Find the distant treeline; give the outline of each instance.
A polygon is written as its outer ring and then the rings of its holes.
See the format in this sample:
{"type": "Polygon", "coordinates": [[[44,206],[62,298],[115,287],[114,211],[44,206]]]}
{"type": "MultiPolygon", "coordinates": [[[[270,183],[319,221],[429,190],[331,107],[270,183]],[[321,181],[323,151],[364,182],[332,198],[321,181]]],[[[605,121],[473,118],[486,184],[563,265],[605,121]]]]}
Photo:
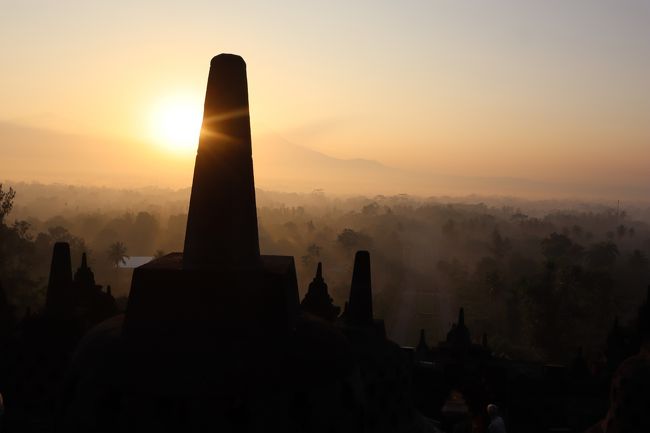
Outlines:
{"type": "MultiPolygon", "coordinates": [[[[348,293],[354,252],[362,248],[371,251],[375,315],[385,319],[389,336],[401,344],[415,345],[420,327],[426,329],[432,345],[444,338],[460,306],[465,306],[468,325],[477,341],[485,331],[494,352],[515,358],[561,362],[570,360],[581,345],[589,357],[598,357],[615,316],[624,323],[634,316],[650,282],[650,208],[639,206],[558,201],[530,201],[508,198],[465,197],[421,198],[406,195],[365,197],[330,197],[320,190],[309,194],[277,193],[257,190],[261,251],[266,254],[292,255],[296,258],[300,288],[303,295],[319,261],[323,262],[325,278],[336,304],[342,306],[348,293]]],[[[127,295],[131,275],[125,270],[115,268],[115,243],[122,243],[128,256],[152,256],[182,250],[189,190],[176,191],[156,189],[120,190],[63,186],[13,184],[16,194],[0,220],[0,280],[18,307],[37,309],[42,306],[53,243],[62,240],[70,242],[75,263],[86,250],[98,284],[112,284],[115,295],[127,295]]],[[[8,184],[3,185],[4,202],[8,201],[8,184]]]]}

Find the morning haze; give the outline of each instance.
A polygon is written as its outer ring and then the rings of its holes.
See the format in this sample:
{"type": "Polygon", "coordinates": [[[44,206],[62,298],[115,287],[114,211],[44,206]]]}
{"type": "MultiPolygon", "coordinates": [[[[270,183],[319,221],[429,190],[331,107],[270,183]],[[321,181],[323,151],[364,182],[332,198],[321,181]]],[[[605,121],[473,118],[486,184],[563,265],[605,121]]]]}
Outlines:
{"type": "Polygon", "coordinates": [[[310,5],[290,1],[272,7],[261,1],[222,5],[212,2],[114,2],[98,5],[85,2],[10,2],[3,7],[0,29],[1,60],[0,109],[1,180],[32,181],[131,187],[154,185],[176,188],[189,187],[202,109],[206,61],[216,51],[241,53],[250,69],[251,112],[256,178],[259,187],[283,191],[309,191],[319,188],[335,193],[488,194],[529,196],[643,199],[648,195],[650,89],[645,78],[650,74],[650,7],[643,1],[547,3],[504,1],[475,4],[441,1],[400,4],[368,2],[310,5]]]}
{"type": "Polygon", "coordinates": [[[619,433],[650,432],[650,156],[650,86],[650,5],[640,1],[521,2],[517,1],[302,2],[100,1],[4,1],[0,21],[0,426],[2,432],[100,431],[358,433],[526,432],[619,433]]]}

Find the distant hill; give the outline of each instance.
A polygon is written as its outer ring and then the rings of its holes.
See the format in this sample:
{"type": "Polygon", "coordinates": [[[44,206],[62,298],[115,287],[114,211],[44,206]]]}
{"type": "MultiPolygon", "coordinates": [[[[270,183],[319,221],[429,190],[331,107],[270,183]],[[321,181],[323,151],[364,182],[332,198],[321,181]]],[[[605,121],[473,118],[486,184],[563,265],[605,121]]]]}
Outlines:
{"type": "Polygon", "coordinates": [[[320,189],[336,193],[389,194],[405,193],[423,196],[462,195],[476,194],[481,195],[514,196],[537,199],[541,198],[624,199],[639,201],[650,201],[650,185],[638,186],[610,186],[605,181],[600,185],[540,181],[522,178],[500,177],[456,176],[421,171],[417,172],[391,167],[369,159],[339,159],[277,138],[265,137],[254,144],[255,171],[258,180],[272,189],[292,191],[308,191],[312,189],[320,189]]]}
{"type": "MultiPolygon", "coordinates": [[[[308,192],[319,190],[337,194],[393,194],[406,193],[424,196],[459,195],[477,194],[537,198],[549,197],[590,199],[595,198],[614,200],[620,199],[649,201],[650,197],[650,185],[638,186],[611,186],[606,178],[600,185],[545,182],[520,178],[496,177],[451,176],[435,173],[409,171],[385,165],[371,159],[340,159],[287,141],[272,135],[253,136],[253,150],[256,184],[259,188],[287,192],[308,192]]],[[[192,155],[177,156],[158,151],[148,144],[76,135],[0,122],[0,147],[2,154],[0,161],[0,180],[55,182],[68,184],[133,188],[145,186],[168,187],[189,187],[192,177],[194,159],[192,155]]]]}

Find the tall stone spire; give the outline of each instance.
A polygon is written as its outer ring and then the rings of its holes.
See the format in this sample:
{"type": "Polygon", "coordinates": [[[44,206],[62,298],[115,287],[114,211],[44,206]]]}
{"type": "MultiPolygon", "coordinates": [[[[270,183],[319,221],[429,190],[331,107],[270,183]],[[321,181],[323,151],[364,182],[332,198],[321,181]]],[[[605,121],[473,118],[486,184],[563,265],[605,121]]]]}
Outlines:
{"type": "Polygon", "coordinates": [[[247,86],[246,65],[241,57],[230,54],[220,54],[212,59],[209,74],[205,100],[203,120],[195,166],[186,233],[183,260],[183,268],[202,268],[235,269],[258,267],[260,259],[252,158],[249,110],[247,86]]]}
{"type": "Polygon", "coordinates": [[[162,354],[169,352],[168,347],[186,347],[176,353],[187,355],[188,351],[205,352],[206,341],[228,340],[234,346],[243,347],[235,341],[246,341],[250,347],[257,347],[260,339],[273,335],[291,333],[296,326],[300,303],[294,257],[260,255],[255,197],[246,70],[246,64],[241,57],[230,54],[221,54],[212,58],[206,91],[203,121],[196,158],[183,253],[171,253],[138,267],[134,271],[125,315],[123,332],[134,345],[134,350],[140,351],[143,342],[154,344],[150,337],[156,336],[162,354]]]}
{"type": "Polygon", "coordinates": [[[72,284],[72,269],[70,252],[70,248],[68,242],[56,242],[53,248],[53,251],[46,297],[46,310],[49,312],[60,312],[65,306],[72,284]]]}
{"type": "Polygon", "coordinates": [[[348,323],[355,325],[373,325],[372,292],[370,264],[370,256],[368,251],[356,251],[350,294],[349,299],[347,319],[348,323]]]}

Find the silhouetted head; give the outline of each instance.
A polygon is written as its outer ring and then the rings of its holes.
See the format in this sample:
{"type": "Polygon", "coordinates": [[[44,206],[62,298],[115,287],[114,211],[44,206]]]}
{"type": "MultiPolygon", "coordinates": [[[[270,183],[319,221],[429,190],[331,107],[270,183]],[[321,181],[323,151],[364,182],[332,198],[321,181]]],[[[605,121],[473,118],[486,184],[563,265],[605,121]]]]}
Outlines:
{"type": "Polygon", "coordinates": [[[489,404],[487,407],[487,412],[491,419],[497,416],[498,416],[499,412],[498,406],[497,406],[494,404],[489,404]]]}

